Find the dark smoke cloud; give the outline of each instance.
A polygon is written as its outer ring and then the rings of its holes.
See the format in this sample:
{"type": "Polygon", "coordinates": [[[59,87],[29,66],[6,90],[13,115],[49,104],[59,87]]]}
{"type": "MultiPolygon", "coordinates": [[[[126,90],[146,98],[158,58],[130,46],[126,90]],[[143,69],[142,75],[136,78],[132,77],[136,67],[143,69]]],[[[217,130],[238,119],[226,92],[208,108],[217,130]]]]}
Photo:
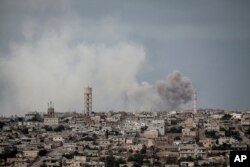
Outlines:
{"type": "Polygon", "coordinates": [[[157,81],[156,85],[157,89],[157,91],[163,101],[163,104],[168,108],[172,110],[174,109],[178,109],[182,104],[185,104],[192,100],[192,96],[193,92],[192,84],[190,79],[186,77],[183,77],[181,73],[178,71],[174,71],[173,73],[168,76],[166,80],[157,81]]]}
{"type": "Polygon", "coordinates": [[[130,89],[128,90],[127,95],[130,102],[130,105],[136,106],[139,110],[151,110],[149,109],[158,110],[177,110],[181,109],[181,106],[186,104],[192,100],[193,90],[192,83],[190,79],[186,77],[182,76],[181,72],[177,71],[173,71],[165,80],[160,80],[156,81],[155,85],[150,85],[149,83],[145,82],[144,82],[140,85],[136,85],[130,89]]]}

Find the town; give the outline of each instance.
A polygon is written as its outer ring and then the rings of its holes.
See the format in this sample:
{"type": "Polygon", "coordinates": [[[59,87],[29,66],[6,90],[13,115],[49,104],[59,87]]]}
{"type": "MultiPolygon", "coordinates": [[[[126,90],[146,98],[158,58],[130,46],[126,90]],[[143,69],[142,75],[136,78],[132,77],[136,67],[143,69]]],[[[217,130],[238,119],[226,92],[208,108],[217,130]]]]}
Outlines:
{"type": "Polygon", "coordinates": [[[29,112],[22,116],[0,117],[0,166],[5,166],[26,167],[30,166],[51,167],[80,167],[84,166],[93,167],[125,167],[140,166],[144,167],[157,166],[173,167],[184,166],[229,166],[229,152],[233,150],[242,151],[250,150],[250,111],[229,111],[218,109],[196,109],[196,101],[194,98],[194,108],[180,111],[138,111],[132,112],[120,111],[92,112],[92,88],[88,87],[84,89],[84,113],[70,112],[57,112],[53,102],[49,102],[47,112],[29,112]]]}

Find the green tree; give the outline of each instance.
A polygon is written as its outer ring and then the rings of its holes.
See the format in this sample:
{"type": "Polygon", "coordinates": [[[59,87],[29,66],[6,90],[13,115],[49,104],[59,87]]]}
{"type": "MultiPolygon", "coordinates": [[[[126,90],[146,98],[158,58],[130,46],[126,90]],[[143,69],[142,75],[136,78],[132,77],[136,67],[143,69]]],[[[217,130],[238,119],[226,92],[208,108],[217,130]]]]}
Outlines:
{"type": "Polygon", "coordinates": [[[29,132],[28,133],[28,128],[26,127],[22,129],[21,128],[21,132],[24,134],[28,134],[29,132]]]}
{"type": "Polygon", "coordinates": [[[108,139],[109,134],[109,130],[106,130],[105,133],[105,138],[108,139]]]}
{"type": "Polygon", "coordinates": [[[149,126],[145,126],[141,127],[140,131],[141,129],[141,133],[143,133],[146,129],[147,131],[148,127],[149,126]]]}
{"type": "Polygon", "coordinates": [[[12,158],[16,156],[17,152],[17,148],[15,147],[5,147],[3,153],[4,158],[12,158]]]}
{"type": "Polygon", "coordinates": [[[133,154],[132,161],[134,161],[134,166],[138,167],[141,166],[142,166],[144,157],[144,155],[140,154],[135,154],[134,156],[133,154]]]}
{"type": "Polygon", "coordinates": [[[222,115],[224,116],[220,119],[223,120],[230,120],[232,116],[233,115],[228,114],[224,114],[226,115],[222,115]]]}
{"type": "Polygon", "coordinates": [[[47,150],[43,149],[39,151],[38,155],[40,156],[44,156],[49,152],[47,150]]]}
{"type": "Polygon", "coordinates": [[[217,139],[216,131],[207,131],[206,129],[205,133],[206,137],[211,138],[217,139]]]}
{"type": "Polygon", "coordinates": [[[82,141],[95,141],[93,137],[87,136],[83,138],[82,137],[82,141]]]}
{"type": "Polygon", "coordinates": [[[53,128],[51,126],[45,125],[44,128],[46,131],[53,131],[53,128]]]}
{"type": "Polygon", "coordinates": [[[2,129],[5,125],[5,123],[4,122],[0,122],[0,129],[2,129]]]}
{"type": "Polygon", "coordinates": [[[94,140],[97,140],[98,138],[98,136],[94,133],[92,136],[94,140]]]}
{"type": "Polygon", "coordinates": [[[60,132],[66,129],[65,128],[63,125],[60,125],[58,126],[53,130],[56,132],[60,132]]]}
{"type": "Polygon", "coordinates": [[[30,119],[29,120],[29,121],[36,122],[42,122],[42,118],[40,114],[36,114],[30,119]]]}
{"type": "Polygon", "coordinates": [[[67,120],[64,120],[65,123],[69,123],[69,119],[65,119],[67,120]]]}
{"type": "Polygon", "coordinates": [[[166,164],[177,164],[178,162],[177,157],[173,156],[168,156],[165,161],[166,161],[166,164]]]}
{"type": "Polygon", "coordinates": [[[143,144],[142,149],[140,151],[141,154],[146,154],[147,149],[146,145],[143,144]]]}
{"type": "Polygon", "coordinates": [[[181,133],[182,131],[182,127],[181,126],[179,127],[175,128],[177,127],[172,127],[166,131],[168,132],[166,133],[181,133]]]}
{"type": "Polygon", "coordinates": [[[250,128],[248,128],[245,133],[246,135],[250,135],[250,128]]]}
{"type": "Polygon", "coordinates": [[[74,153],[69,153],[62,156],[66,157],[65,158],[69,159],[73,159],[74,157],[74,153]]]}
{"type": "Polygon", "coordinates": [[[117,159],[113,156],[108,156],[107,158],[106,156],[105,162],[106,166],[111,167],[119,167],[120,164],[124,164],[126,162],[120,158],[118,159],[117,159]]]}

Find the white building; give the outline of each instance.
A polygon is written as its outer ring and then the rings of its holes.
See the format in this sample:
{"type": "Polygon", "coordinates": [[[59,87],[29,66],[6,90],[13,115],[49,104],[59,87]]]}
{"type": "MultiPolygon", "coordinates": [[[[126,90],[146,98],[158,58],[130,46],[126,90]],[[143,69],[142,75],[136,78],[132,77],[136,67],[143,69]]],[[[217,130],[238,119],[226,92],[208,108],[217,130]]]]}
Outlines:
{"type": "Polygon", "coordinates": [[[59,123],[59,119],[57,118],[44,118],[44,125],[50,125],[48,126],[58,125],[59,123]]]}
{"type": "Polygon", "coordinates": [[[179,152],[180,158],[186,158],[190,156],[191,157],[195,158],[200,157],[205,158],[207,156],[207,152],[205,147],[200,147],[196,144],[179,144],[178,148],[179,152]]]}
{"type": "Polygon", "coordinates": [[[157,130],[158,131],[160,135],[165,135],[165,121],[163,120],[152,120],[152,122],[147,124],[148,128],[148,130],[157,130]]]}
{"type": "Polygon", "coordinates": [[[197,135],[196,131],[191,131],[191,129],[189,128],[185,128],[183,129],[182,130],[182,136],[185,137],[196,137],[196,133],[197,135]]]}

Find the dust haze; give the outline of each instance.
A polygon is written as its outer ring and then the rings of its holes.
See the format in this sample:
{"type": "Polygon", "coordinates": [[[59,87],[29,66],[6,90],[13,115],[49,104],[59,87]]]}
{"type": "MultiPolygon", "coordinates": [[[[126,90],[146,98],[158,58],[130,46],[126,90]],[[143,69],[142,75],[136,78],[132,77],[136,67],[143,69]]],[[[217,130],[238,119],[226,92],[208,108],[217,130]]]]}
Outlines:
{"type": "Polygon", "coordinates": [[[47,108],[47,101],[54,101],[56,111],[62,112],[69,111],[83,112],[83,93],[84,87],[89,86],[93,87],[93,109],[96,111],[119,110],[148,110],[152,108],[156,110],[162,109],[167,110],[179,109],[182,105],[187,103],[191,100],[192,88],[191,81],[182,76],[180,72],[174,72],[168,76],[166,80],[159,80],[153,85],[146,82],[139,83],[138,78],[139,72],[144,72],[147,55],[146,50],[142,44],[128,39],[128,35],[130,32],[131,27],[121,26],[118,20],[110,16],[105,17],[96,21],[84,21],[67,8],[67,13],[45,20],[41,20],[30,17],[21,21],[20,29],[23,39],[19,41],[8,43],[9,51],[5,55],[0,57],[0,63],[1,95],[0,104],[1,115],[22,114],[31,111],[38,111],[45,112],[47,108]]]}

